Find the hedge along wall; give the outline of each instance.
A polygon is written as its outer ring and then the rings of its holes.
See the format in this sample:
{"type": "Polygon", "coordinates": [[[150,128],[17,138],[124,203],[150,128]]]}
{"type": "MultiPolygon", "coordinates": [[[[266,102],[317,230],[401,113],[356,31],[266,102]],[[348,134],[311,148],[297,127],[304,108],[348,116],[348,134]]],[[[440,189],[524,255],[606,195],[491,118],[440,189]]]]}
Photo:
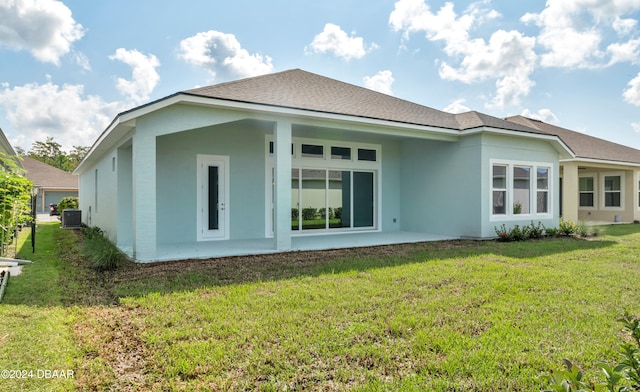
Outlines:
{"type": "Polygon", "coordinates": [[[0,153],[0,254],[4,257],[7,247],[11,242],[18,226],[31,221],[31,207],[30,203],[33,184],[24,175],[23,171],[12,158],[0,153]]]}

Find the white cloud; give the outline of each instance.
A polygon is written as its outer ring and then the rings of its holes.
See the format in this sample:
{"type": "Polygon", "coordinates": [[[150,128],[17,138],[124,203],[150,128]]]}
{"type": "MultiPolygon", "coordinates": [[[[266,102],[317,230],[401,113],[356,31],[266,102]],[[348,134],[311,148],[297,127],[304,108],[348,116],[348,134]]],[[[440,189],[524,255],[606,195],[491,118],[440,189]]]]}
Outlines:
{"type": "Polygon", "coordinates": [[[445,80],[456,80],[465,83],[473,83],[492,79],[496,79],[496,94],[487,106],[500,108],[518,103],[522,97],[527,95],[535,84],[530,77],[537,64],[537,56],[534,50],[536,39],[524,36],[519,32],[499,30],[493,33],[488,43],[483,39],[471,39],[469,33],[472,28],[488,20],[495,19],[501,15],[494,10],[484,8],[485,2],[477,2],[468,7],[460,17],[455,13],[453,3],[446,2],[437,13],[432,12],[424,0],[398,0],[388,21],[394,31],[404,31],[405,39],[410,33],[425,32],[427,40],[444,42],[444,52],[458,64],[451,65],[446,61],[440,61],[440,77],[445,80]]]}
{"type": "Polygon", "coordinates": [[[71,10],[62,2],[54,0],[12,0],[0,2],[0,44],[16,50],[29,50],[35,58],[43,62],[49,62],[59,66],[61,57],[70,52],[72,44],[84,35],[84,28],[73,19],[71,10]]]}
{"type": "Polygon", "coordinates": [[[630,34],[637,26],[637,21],[634,19],[624,19],[618,16],[616,16],[612,24],[613,29],[620,35],[622,36],[630,34]]]}
{"type": "Polygon", "coordinates": [[[211,30],[206,32],[201,32],[180,42],[179,57],[191,64],[204,68],[215,77],[222,76],[223,78],[246,77],[269,73],[273,71],[272,59],[268,56],[263,56],[259,54],[251,54],[245,49],[241,45],[234,35],[211,30]]]}
{"type": "Polygon", "coordinates": [[[116,87],[119,92],[130,100],[135,104],[139,104],[149,99],[150,94],[159,82],[160,78],[156,68],[160,66],[160,62],[154,54],[145,55],[136,50],[127,50],[123,48],[118,48],[113,56],[108,57],[112,60],[118,60],[132,67],[132,77],[130,81],[122,78],[118,78],[116,87]]]}
{"type": "Polygon", "coordinates": [[[462,99],[458,99],[454,101],[444,108],[443,111],[446,112],[456,114],[463,113],[471,111],[472,110],[465,105],[464,104],[465,100],[463,97],[462,99]]]}
{"type": "Polygon", "coordinates": [[[612,65],[616,63],[623,62],[640,63],[640,38],[630,40],[624,43],[614,43],[608,46],[607,51],[610,55],[609,65],[612,65]]]}
{"type": "Polygon", "coordinates": [[[83,53],[79,52],[75,52],[74,55],[75,62],[85,71],[89,71],[92,69],[91,66],[90,62],[87,56],[83,53]]]}
{"type": "Polygon", "coordinates": [[[637,106],[640,106],[640,72],[638,75],[628,83],[629,88],[623,92],[623,96],[626,102],[630,103],[637,106]]]}
{"type": "Polygon", "coordinates": [[[455,12],[453,3],[447,2],[442,7],[436,14],[432,12],[424,0],[400,0],[395,3],[394,9],[390,15],[389,23],[394,31],[403,31],[406,37],[411,33],[422,32],[426,33],[426,38],[431,41],[443,41],[445,45],[445,52],[449,55],[453,55],[465,52],[468,48],[470,44],[469,39],[469,31],[474,23],[475,17],[473,13],[463,15],[458,18],[455,12]]]}
{"type": "Polygon", "coordinates": [[[83,85],[67,85],[59,86],[49,81],[44,84],[33,83],[20,86],[11,87],[5,83],[0,91],[0,105],[5,111],[10,126],[15,132],[5,129],[8,138],[13,146],[19,146],[28,151],[34,141],[44,141],[47,136],[51,136],[67,150],[75,145],[82,146],[90,146],[118,112],[124,110],[123,104],[117,102],[109,103],[103,101],[100,97],[91,95],[85,96],[83,85]]]}
{"type": "Polygon", "coordinates": [[[640,133],[640,122],[635,122],[631,123],[631,125],[634,131],[640,133]]]}
{"type": "Polygon", "coordinates": [[[332,53],[336,56],[348,61],[354,58],[359,59],[363,57],[369,52],[379,46],[372,44],[367,48],[362,37],[358,37],[350,36],[337,25],[331,23],[327,23],[322,32],[315,36],[311,44],[305,48],[305,53],[332,53]]]}
{"type": "Polygon", "coordinates": [[[542,29],[537,42],[547,51],[541,55],[541,65],[547,67],[560,67],[593,68],[604,66],[603,59],[605,54],[600,48],[604,35],[604,29],[612,28],[620,35],[628,34],[635,25],[635,21],[631,19],[623,19],[622,15],[640,9],[640,3],[636,0],[548,0],[545,9],[539,13],[527,13],[520,19],[525,23],[534,23],[542,29]]]}
{"type": "Polygon", "coordinates": [[[384,70],[379,72],[375,75],[370,77],[366,75],[363,80],[366,87],[373,90],[389,95],[393,95],[392,89],[392,85],[394,81],[393,75],[390,70],[384,70]]]}
{"type": "Polygon", "coordinates": [[[459,67],[455,68],[444,62],[440,66],[440,77],[446,80],[456,80],[466,83],[471,83],[488,79],[496,78],[496,94],[493,100],[488,104],[492,107],[503,107],[518,103],[521,97],[528,95],[531,89],[536,84],[530,78],[530,74],[534,71],[537,57],[534,51],[535,38],[527,37],[516,31],[497,30],[491,37],[488,44],[482,38],[470,41],[474,44],[467,47],[459,67]]]}
{"type": "Polygon", "coordinates": [[[542,121],[548,123],[558,123],[559,121],[556,115],[549,109],[544,108],[537,111],[536,113],[532,112],[528,109],[523,110],[521,114],[522,116],[533,119],[542,121]]]}

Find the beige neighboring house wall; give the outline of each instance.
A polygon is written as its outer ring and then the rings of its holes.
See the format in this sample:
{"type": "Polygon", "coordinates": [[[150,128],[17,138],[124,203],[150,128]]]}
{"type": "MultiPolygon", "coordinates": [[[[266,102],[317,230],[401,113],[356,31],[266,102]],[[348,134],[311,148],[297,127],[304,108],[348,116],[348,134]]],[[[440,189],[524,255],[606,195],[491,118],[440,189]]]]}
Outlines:
{"type": "Polygon", "coordinates": [[[75,175],[51,166],[30,157],[23,157],[23,165],[26,170],[26,176],[38,189],[37,213],[44,213],[49,212],[49,203],[57,204],[61,198],[69,196],[78,196],[78,177],[75,175]]]}
{"type": "Polygon", "coordinates": [[[640,150],[601,139],[521,116],[512,116],[506,120],[534,128],[546,133],[557,136],[575,153],[575,158],[560,160],[562,197],[561,202],[563,218],[567,220],[599,223],[640,221],[640,150]]]}

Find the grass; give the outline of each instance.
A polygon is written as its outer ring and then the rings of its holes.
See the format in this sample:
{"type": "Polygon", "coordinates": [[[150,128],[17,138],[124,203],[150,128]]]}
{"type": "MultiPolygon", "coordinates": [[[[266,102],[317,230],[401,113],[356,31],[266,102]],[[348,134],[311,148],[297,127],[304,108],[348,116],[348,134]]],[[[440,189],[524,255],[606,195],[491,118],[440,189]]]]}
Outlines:
{"type": "MultiPolygon", "coordinates": [[[[59,260],[54,253],[26,268],[24,274],[12,280],[0,310],[0,368],[47,366],[57,368],[71,366],[75,371],[74,380],[34,380],[30,383],[4,384],[15,380],[0,380],[0,389],[41,390],[45,388],[92,390],[403,390],[540,390],[544,385],[540,376],[560,367],[564,356],[595,377],[595,364],[600,360],[615,361],[621,332],[616,320],[625,310],[640,314],[640,225],[609,226],[594,240],[563,238],[513,243],[456,241],[345,250],[144,265],[127,265],[110,274],[90,271],[74,249],[77,241],[74,232],[40,225],[39,242],[51,234],[52,245],[65,250],[59,260]],[[32,278],[50,294],[40,295],[30,288],[32,278]],[[56,280],[58,288],[44,288],[56,280]]],[[[37,254],[21,254],[22,258],[36,259],[37,254]]]]}
{"type": "Polygon", "coordinates": [[[25,391],[53,390],[60,391],[73,390],[74,380],[69,378],[38,378],[38,371],[74,370],[76,359],[82,355],[71,334],[72,314],[63,306],[63,291],[59,283],[61,279],[63,261],[59,258],[54,250],[53,232],[57,230],[54,224],[39,225],[37,237],[36,252],[32,253],[30,235],[20,235],[18,242],[19,251],[17,258],[33,260],[33,264],[23,268],[21,275],[11,277],[0,309],[0,370],[23,370],[31,372],[32,377],[22,378],[0,379],[0,389],[8,391],[27,390],[25,391]]]}

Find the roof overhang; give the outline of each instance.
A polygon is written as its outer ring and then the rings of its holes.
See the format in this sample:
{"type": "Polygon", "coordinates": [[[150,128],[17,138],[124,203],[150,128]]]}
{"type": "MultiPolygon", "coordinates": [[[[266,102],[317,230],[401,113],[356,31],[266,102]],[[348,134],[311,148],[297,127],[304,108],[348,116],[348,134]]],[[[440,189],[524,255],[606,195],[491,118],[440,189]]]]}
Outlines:
{"type": "Polygon", "coordinates": [[[511,130],[489,127],[479,127],[462,131],[462,135],[469,135],[481,133],[486,133],[523,138],[542,140],[549,142],[554,148],[558,152],[560,161],[567,160],[571,160],[575,158],[575,154],[558,136],[547,134],[511,130]]]}
{"type": "Polygon", "coordinates": [[[596,166],[614,168],[618,168],[621,166],[640,168],[640,163],[619,161],[598,159],[577,157],[572,158],[574,159],[562,159],[559,163],[572,162],[581,163],[590,166],[596,166]]]}
{"type": "Polygon", "coordinates": [[[270,121],[277,121],[286,118],[294,119],[295,124],[308,125],[318,125],[334,127],[347,131],[362,132],[404,138],[415,138],[448,141],[458,141],[460,134],[459,130],[384,120],[325,112],[255,103],[234,101],[200,96],[184,93],[178,93],[119,114],[114,119],[92,146],[85,157],[72,173],[77,174],[81,173],[88,164],[113,148],[130,131],[136,126],[136,119],[167,107],[179,104],[193,105],[240,111],[246,114],[246,119],[256,119],[270,121]]]}

